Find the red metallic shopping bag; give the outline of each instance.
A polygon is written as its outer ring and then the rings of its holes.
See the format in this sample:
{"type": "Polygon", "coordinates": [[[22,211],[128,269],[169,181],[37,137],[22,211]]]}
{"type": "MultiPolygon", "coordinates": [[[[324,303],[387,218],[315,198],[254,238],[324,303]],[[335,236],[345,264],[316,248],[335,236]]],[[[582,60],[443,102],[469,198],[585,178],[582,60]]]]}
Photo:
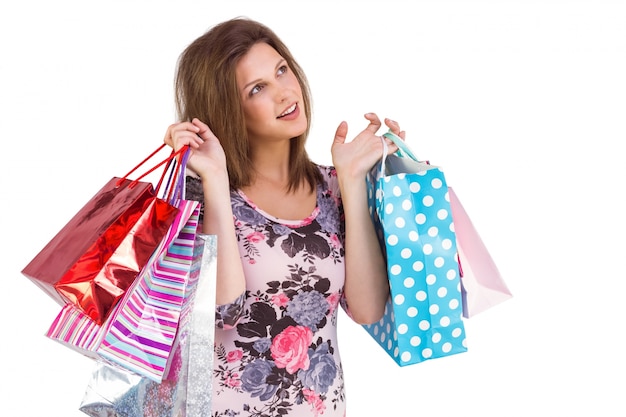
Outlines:
{"type": "Polygon", "coordinates": [[[173,153],[135,180],[128,179],[131,174],[161,150],[166,145],[162,145],[123,177],[114,177],[103,186],[46,245],[21,272],[60,304],[73,303],[98,324],[103,322],[116,302],[120,299],[150,258],[175,219],[178,209],[157,194],[171,160],[183,150],[173,153]],[[152,183],[139,180],[165,163],[164,171],[156,188],[152,183]]]}
{"type": "Polygon", "coordinates": [[[449,187],[449,195],[457,241],[457,246],[462,288],[463,317],[469,318],[511,298],[512,294],[501,275],[499,270],[469,216],[452,187],[449,187]]]}

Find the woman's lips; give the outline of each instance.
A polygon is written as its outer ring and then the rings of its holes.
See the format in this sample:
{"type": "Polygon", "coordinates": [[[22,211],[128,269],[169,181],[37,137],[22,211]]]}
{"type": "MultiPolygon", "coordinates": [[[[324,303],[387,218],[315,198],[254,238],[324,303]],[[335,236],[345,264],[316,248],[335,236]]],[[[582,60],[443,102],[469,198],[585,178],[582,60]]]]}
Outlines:
{"type": "Polygon", "coordinates": [[[299,106],[296,104],[298,103],[294,103],[286,109],[279,117],[278,115],[278,119],[285,120],[292,120],[298,117],[299,113],[299,106]]]}

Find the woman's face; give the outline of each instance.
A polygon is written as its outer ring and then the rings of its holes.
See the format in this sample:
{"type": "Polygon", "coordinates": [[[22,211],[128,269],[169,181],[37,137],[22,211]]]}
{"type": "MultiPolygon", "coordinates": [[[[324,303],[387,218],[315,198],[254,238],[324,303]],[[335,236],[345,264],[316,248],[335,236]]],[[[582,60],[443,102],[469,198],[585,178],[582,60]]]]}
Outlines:
{"type": "Polygon", "coordinates": [[[236,67],[236,78],[243,105],[247,131],[251,141],[266,140],[281,140],[294,138],[304,133],[307,127],[307,123],[303,100],[301,87],[295,75],[291,70],[282,56],[273,48],[264,42],[256,44],[241,58],[236,67]]]}

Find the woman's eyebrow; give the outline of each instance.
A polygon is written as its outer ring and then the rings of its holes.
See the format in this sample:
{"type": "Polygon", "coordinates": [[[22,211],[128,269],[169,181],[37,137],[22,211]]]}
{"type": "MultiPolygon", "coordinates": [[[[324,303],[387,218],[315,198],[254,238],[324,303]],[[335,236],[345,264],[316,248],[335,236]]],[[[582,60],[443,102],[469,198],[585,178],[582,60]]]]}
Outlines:
{"type": "MultiPolygon", "coordinates": [[[[243,86],[243,90],[245,90],[249,88],[252,85],[256,84],[262,80],[260,79],[256,79],[248,83],[243,86]]],[[[275,66],[275,70],[277,69],[287,61],[283,58],[280,58],[280,59],[276,65],[275,66]]]]}

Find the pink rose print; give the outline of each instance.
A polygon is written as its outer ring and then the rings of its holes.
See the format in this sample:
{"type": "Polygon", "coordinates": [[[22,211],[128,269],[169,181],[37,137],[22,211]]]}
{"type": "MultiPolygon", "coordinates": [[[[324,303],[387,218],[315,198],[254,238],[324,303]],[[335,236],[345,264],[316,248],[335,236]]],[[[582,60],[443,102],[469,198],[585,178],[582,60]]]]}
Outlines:
{"type": "Polygon", "coordinates": [[[329,308],[329,314],[332,314],[338,306],[341,296],[339,292],[336,292],[331,294],[327,297],[327,301],[330,307],[329,308]]]}
{"type": "Polygon", "coordinates": [[[253,243],[257,243],[262,241],[266,238],[265,237],[261,232],[256,231],[251,233],[246,236],[246,239],[253,243]]]}
{"type": "Polygon", "coordinates": [[[287,303],[291,300],[283,293],[275,295],[271,297],[271,299],[274,304],[280,307],[283,307],[287,305],[287,303]]]}
{"type": "Polygon", "coordinates": [[[307,370],[310,364],[308,353],[308,348],[312,341],[313,335],[312,331],[308,327],[302,326],[290,326],[286,328],[273,339],[270,349],[272,357],[275,361],[275,365],[279,368],[285,368],[288,373],[292,374],[296,373],[299,369],[307,370]]]}
{"type": "Polygon", "coordinates": [[[231,363],[240,360],[243,356],[243,351],[239,349],[235,350],[233,350],[228,352],[226,356],[226,358],[227,362],[231,363]]]}
{"type": "Polygon", "coordinates": [[[226,377],[225,384],[233,388],[238,388],[241,386],[241,382],[239,378],[239,374],[235,373],[232,373],[226,377]]]}
{"type": "Polygon", "coordinates": [[[330,239],[332,244],[335,248],[339,248],[341,247],[341,243],[337,234],[334,234],[330,236],[330,239]]]}
{"type": "Polygon", "coordinates": [[[326,408],[323,402],[317,394],[313,391],[306,388],[302,391],[306,401],[310,404],[313,412],[316,417],[320,414],[323,414],[326,408]]]}

